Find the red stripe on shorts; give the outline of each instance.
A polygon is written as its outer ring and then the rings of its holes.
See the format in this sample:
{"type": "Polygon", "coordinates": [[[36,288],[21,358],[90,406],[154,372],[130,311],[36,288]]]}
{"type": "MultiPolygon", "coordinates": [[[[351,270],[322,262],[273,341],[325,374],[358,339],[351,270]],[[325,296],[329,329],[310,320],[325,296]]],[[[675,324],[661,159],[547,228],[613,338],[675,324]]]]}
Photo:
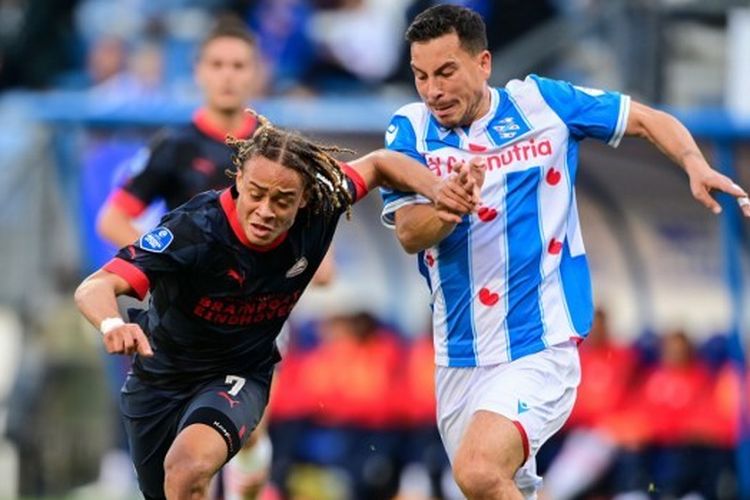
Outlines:
{"type": "Polygon", "coordinates": [[[522,425],[519,421],[513,420],[513,424],[515,425],[519,432],[521,436],[524,454],[524,458],[522,464],[526,462],[529,456],[530,451],[529,440],[526,431],[522,425]]]}

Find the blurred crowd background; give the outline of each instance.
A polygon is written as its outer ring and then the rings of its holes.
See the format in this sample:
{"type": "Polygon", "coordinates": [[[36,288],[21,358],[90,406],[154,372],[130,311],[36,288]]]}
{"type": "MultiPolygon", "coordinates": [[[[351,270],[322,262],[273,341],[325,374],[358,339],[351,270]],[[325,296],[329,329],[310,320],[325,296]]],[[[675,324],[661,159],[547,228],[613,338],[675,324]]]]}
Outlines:
{"type": "MultiPolygon", "coordinates": [[[[136,492],[106,378],[98,333],[84,323],[73,306],[72,291],[82,278],[108,260],[114,251],[95,235],[96,214],[109,193],[127,178],[148,138],[162,126],[187,122],[201,100],[191,72],[197,44],[216,19],[230,14],[244,20],[257,36],[260,52],[252,106],[276,123],[362,153],[382,146],[382,134],[392,111],[415,98],[403,31],[415,14],[438,1],[425,0],[0,0],[0,498],[135,498],[136,492]]],[[[685,176],[646,145],[626,140],[615,153],[595,143],[583,146],[577,196],[599,309],[592,337],[582,345],[583,383],[569,424],[539,454],[540,471],[547,474],[548,498],[739,498],[750,493],[750,455],[746,450],[748,385],[742,345],[750,332],[747,225],[732,204],[717,218],[692,201],[685,176]]],[[[286,357],[279,367],[270,408],[273,491],[300,499],[459,498],[434,423],[435,404],[428,298],[414,259],[400,249],[393,234],[379,224],[380,201],[375,193],[356,207],[352,221],[341,224],[335,243],[336,279],[331,287],[307,292],[292,319],[286,357]]],[[[462,0],[485,17],[493,61],[493,85],[534,72],[588,86],[621,90],[637,99],[675,111],[695,134],[711,161],[750,188],[750,8],[746,1],[634,0],[462,0]]]]}

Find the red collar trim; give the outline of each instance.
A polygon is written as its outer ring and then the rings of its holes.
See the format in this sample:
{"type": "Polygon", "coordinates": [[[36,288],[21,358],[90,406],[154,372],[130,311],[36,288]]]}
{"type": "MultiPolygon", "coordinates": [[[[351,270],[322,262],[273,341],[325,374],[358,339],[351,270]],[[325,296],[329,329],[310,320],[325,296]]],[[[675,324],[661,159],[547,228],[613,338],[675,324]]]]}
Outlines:
{"type": "Polygon", "coordinates": [[[237,138],[244,139],[249,138],[255,130],[257,123],[255,117],[248,113],[244,114],[244,120],[238,129],[230,131],[225,130],[212,123],[209,118],[205,109],[201,108],[196,111],[193,116],[193,122],[198,129],[206,135],[224,144],[227,135],[231,135],[237,138]]]}
{"type": "Polygon", "coordinates": [[[269,251],[279,246],[287,238],[288,230],[280,235],[272,242],[263,246],[254,244],[249,241],[237,217],[236,204],[234,194],[237,191],[233,188],[227,188],[220,194],[220,204],[225,214],[233,232],[243,245],[253,250],[261,252],[269,251]]]}

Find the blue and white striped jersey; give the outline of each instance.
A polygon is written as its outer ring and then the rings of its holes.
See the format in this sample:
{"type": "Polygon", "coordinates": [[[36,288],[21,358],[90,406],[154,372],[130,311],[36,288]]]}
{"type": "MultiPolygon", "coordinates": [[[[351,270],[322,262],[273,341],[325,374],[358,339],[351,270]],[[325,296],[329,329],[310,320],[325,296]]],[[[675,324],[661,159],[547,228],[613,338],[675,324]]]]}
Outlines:
{"type": "MultiPolygon", "coordinates": [[[[504,88],[491,89],[490,112],[467,127],[448,129],[441,127],[423,103],[408,104],[395,113],[385,135],[386,146],[415,158],[443,178],[461,161],[477,156],[484,157],[487,169],[480,210],[467,216],[448,237],[435,246],[419,254],[418,265],[431,290],[436,363],[443,366],[481,366],[507,362],[588,333],[593,315],[591,284],[573,188],[578,165],[578,143],[586,137],[597,138],[616,148],[625,131],[630,105],[629,96],[590,89],[532,75],[523,81],[513,80],[504,88]]],[[[416,194],[383,189],[383,223],[393,228],[395,212],[404,205],[429,202],[416,194]]]]}

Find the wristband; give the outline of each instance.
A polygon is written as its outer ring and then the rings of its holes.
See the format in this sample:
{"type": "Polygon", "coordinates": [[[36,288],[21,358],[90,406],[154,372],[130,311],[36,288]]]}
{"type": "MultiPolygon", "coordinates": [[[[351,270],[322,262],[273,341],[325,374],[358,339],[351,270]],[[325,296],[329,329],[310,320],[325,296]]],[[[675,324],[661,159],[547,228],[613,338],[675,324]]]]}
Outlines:
{"type": "Polygon", "coordinates": [[[100,324],[99,329],[102,335],[106,335],[110,331],[116,328],[125,324],[124,320],[119,317],[110,317],[103,320],[100,324]]]}

